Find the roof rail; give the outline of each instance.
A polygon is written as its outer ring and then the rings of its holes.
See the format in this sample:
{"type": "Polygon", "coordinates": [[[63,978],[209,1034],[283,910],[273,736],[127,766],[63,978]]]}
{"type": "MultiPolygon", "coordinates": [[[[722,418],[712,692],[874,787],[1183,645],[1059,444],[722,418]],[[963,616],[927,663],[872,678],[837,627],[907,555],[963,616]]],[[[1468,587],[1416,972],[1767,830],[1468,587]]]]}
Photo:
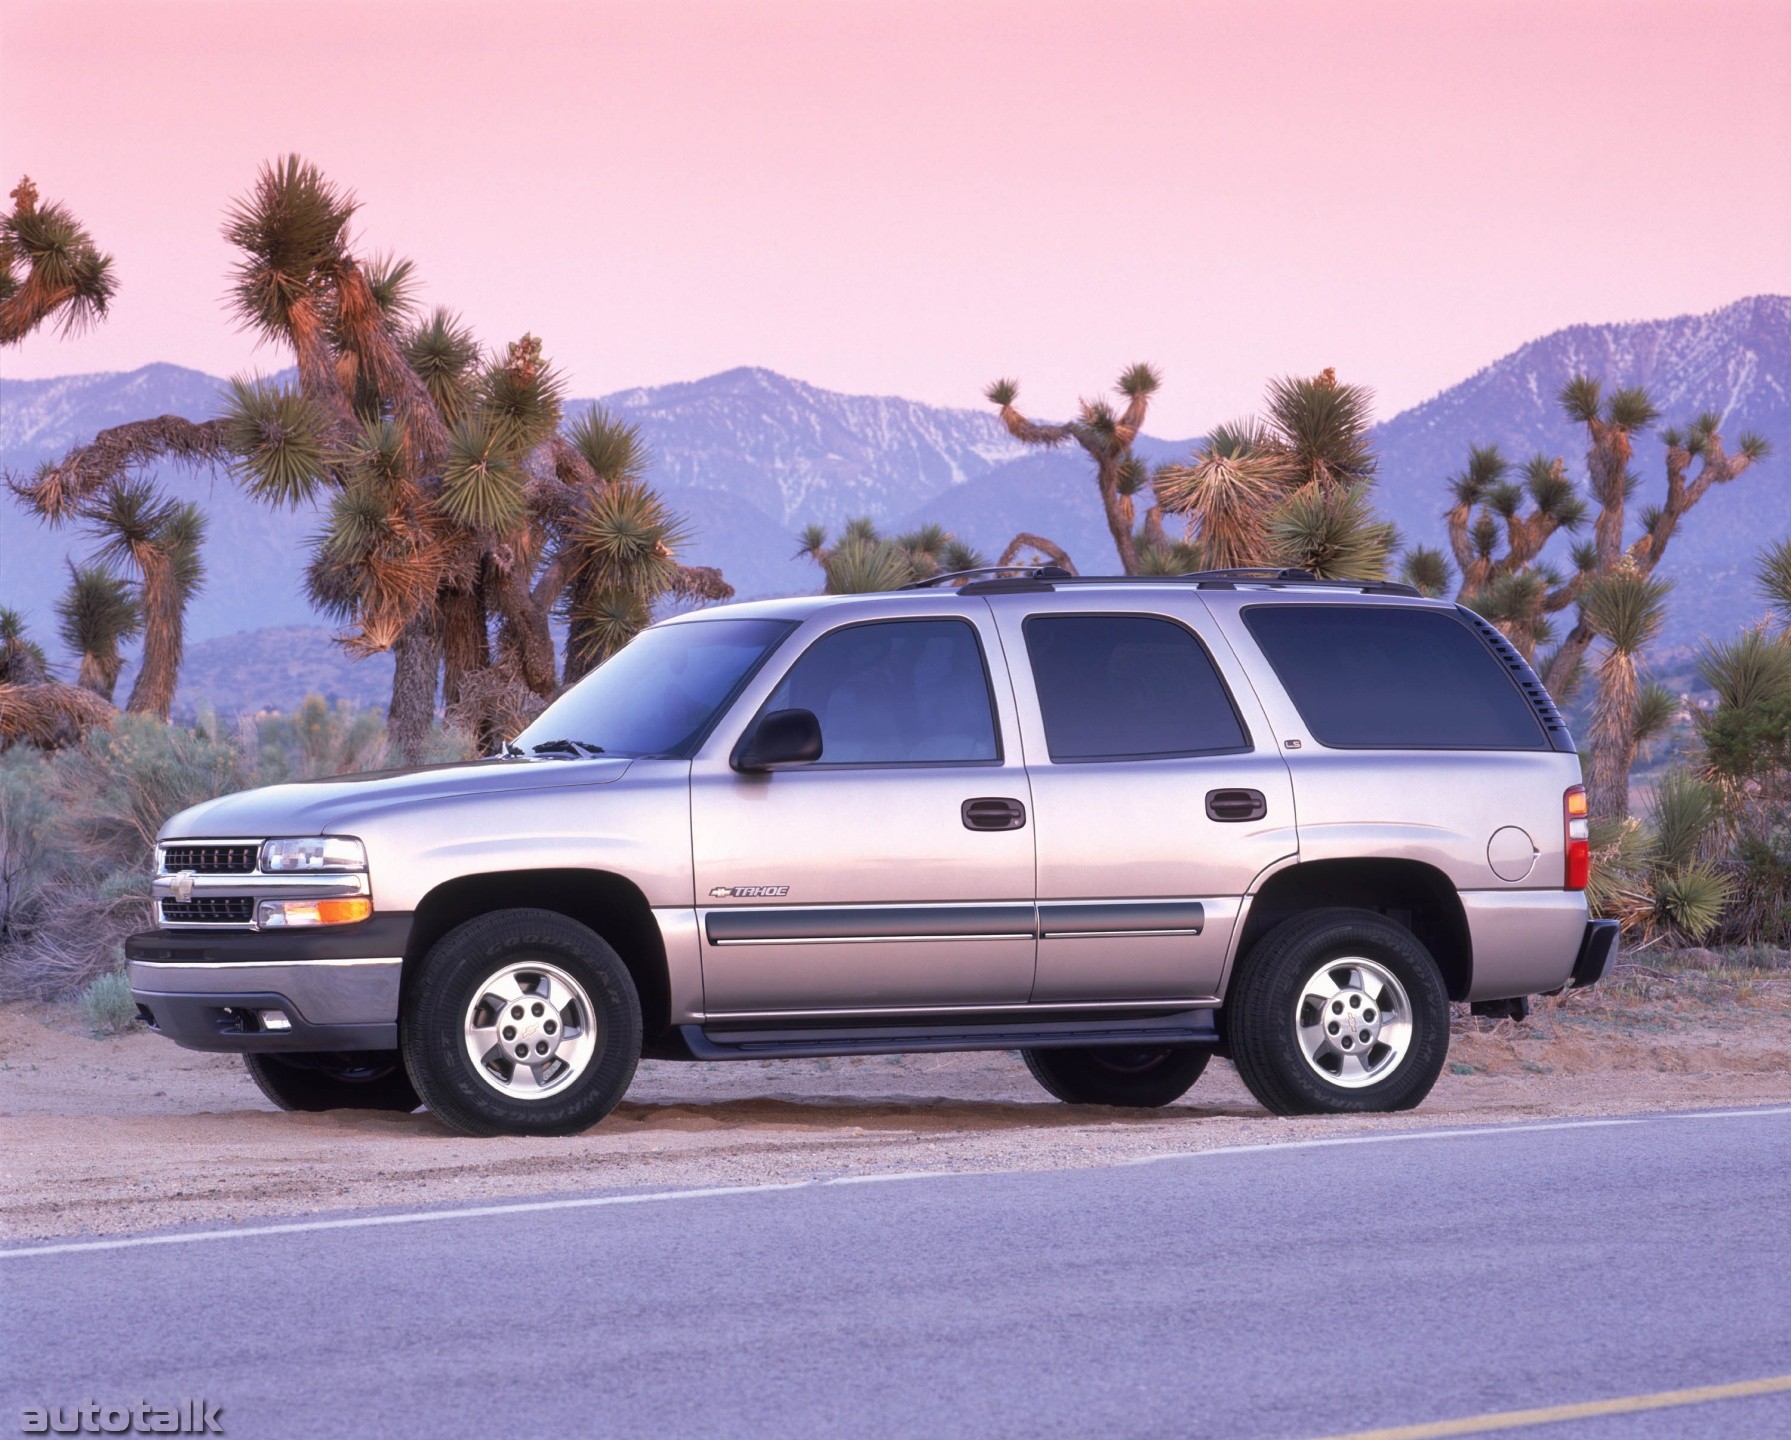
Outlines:
{"type": "Polygon", "coordinates": [[[1026,580],[1049,581],[1077,579],[1069,570],[1054,564],[993,564],[933,574],[899,587],[904,590],[931,588],[958,581],[1007,576],[1026,580]]]}
{"type": "Polygon", "coordinates": [[[1364,593],[1395,595],[1422,598],[1422,592],[1413,586],[1402,582],[1378,580],[1360,580],[1344,577],[1319,577],[1303,569],[1275,569],[1271,567],[1237,567],[1185,573],[1171,578],[1190,582],[1205,588],[1233,588],[1239,584],[1259,584],[1273,587],[1285,585],[1311,585],[1319,587],[1354,588],[1364,593]]]}
{"type": "Polygon", "coordinates": [[[1419,589],[1400,582],[1318,577],[1308,570],[1268,566],[1223,568],[1168,575],[1076,575],[1055,564],[986,565],[931,575],[899,587],[908,591],[960,583],[963,594],[1050,590],[1060,585],[1186,583],[1201,588],[1230,589],[1240,585],[1257,585],[1269,587],[1306,586],[1356,589],[1361,592],[1422,598],[1419,589]]]}

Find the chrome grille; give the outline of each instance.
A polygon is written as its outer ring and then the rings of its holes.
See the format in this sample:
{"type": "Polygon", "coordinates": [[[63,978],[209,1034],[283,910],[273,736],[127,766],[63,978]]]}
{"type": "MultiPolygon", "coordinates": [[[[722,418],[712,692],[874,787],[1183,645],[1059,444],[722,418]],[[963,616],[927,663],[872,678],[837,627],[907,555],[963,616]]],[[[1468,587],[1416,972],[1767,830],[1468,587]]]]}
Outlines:
{"type": "Polygon", "coordinates": [[[191,871],[197,874],[247,874],[256,871],[259,847],[254,845],[169,845],[163,848],[163,870],[168,873],[191,871]]]}
{"type": "Polygon", "coordinates": [[[165,923],[205,923],[225,925],[249,925],[253,921],[256,902],[255,897],[221,896],[193,897],[185,901],[166,899],[160,901],[161,920],[165,923]]]}

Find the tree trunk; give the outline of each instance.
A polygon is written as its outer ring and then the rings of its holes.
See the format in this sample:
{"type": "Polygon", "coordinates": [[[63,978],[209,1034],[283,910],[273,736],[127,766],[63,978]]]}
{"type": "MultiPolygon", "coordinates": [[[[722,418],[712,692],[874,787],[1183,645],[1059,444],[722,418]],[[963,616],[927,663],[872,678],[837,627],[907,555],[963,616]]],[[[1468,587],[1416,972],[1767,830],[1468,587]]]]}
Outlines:
{"type": "Polygon", "coordinates": [[[1637,681],[1634,655],[1612,648],[1600,666],[1598,693],[1594,706],[1590,738],[1591,758],[1588,791],[1590,817],[1595,821],[1624,820],[1629,815],[1629,779],[1635,756],[1635,711],[1637,700],[1637,681]]]}
{"type": "Polygon", "coordinates": [[[443,686],[443,704],[452,707],[460,701],[462,683],[466,676],[488,668],[491,659],[485,607],[478,591],[456,589],[443,591],[439,600],[444,667],[443,686]]]}
{"type": "Polygon", "coordinates": [[[1098,483],[1106,518],[1121,562],[1123,575],[1132,575],[1138,572],[1137,548],[1133,530],[1135,512],[1131,498],[1118,492],[1118,460],[1110,463],[1099,461],[1098,483]]]}
{"type": "Polygon", "coordinates": [[[144,632],[141,665],[126,707],[127,713],[150,714],[164,721],[169,720],[184,647],[184,615],[185,597],[170,556],[158,550],[149,550],[139,555],[144,632]]]}
{"type": "Polygon", "coordinates": [[[76,684],[110,703],[112,702],[121,666],[121,658],[115,651],[106,657],[86,652],[82,655],[76,684]]]}
{"type": "Polygon", "coordinates": [[[1582,616],[1551,656],[1542,678],[1545,687],[1558,703],[1564,704],[1573,676],[1595,636],[1594,632],[1582,616]]]}
{"type": "Polygon", "coordinates": [[[434,716],[441,657],[441,643],[421,616],[407,624],[394,645],[395,665],[391,703],[388,716],[388,734],[404,762],[412,765],[424,763],[434,716]]]}

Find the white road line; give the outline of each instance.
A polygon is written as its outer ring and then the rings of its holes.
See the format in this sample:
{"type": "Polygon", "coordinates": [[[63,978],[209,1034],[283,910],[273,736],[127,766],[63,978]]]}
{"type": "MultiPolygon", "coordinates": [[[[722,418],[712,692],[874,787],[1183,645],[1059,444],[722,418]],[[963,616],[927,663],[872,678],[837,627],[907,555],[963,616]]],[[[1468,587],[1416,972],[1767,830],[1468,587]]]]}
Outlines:
{"type": "MultiPolygon", "coordinates": [[[[998,1171],[925,1171],[837,1177],[822,1181],[799,1181],[493,1204],[193,1231],[45,1244],[0,1250],[0,1260],[119,1250],[284,1235],[451,1221],[797,1190],[829,1186],[979,1175],[1045,1173],[1002,1170],[998,1171]]],[[[1579,1129],[1621,1127],[1673,1122],[1791,1115],[1791,1105],[1734,1111],[1670,1112],[1658,1115],[1479,1126],[1437,1130],[1399,1131],[1161,1153],[1111,1162],[1106,1168],[1233,1155],[1369,1144],[1455,1139],[1579,1129]]]]}

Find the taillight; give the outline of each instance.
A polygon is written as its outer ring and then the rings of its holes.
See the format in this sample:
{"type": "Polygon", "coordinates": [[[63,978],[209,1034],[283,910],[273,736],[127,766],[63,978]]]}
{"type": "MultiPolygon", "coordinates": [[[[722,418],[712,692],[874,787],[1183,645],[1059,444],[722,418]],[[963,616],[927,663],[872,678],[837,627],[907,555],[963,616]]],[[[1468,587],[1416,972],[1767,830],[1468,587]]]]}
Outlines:
{"type": "Polygon", "coordinates": [[[1587,792],[1583,786],[1576,785],[1566,790],[1564,798],[1565,832],[1565,890],[1584,890],[1588,884],[1590,864],[1589,826],[1587,792]]]}

